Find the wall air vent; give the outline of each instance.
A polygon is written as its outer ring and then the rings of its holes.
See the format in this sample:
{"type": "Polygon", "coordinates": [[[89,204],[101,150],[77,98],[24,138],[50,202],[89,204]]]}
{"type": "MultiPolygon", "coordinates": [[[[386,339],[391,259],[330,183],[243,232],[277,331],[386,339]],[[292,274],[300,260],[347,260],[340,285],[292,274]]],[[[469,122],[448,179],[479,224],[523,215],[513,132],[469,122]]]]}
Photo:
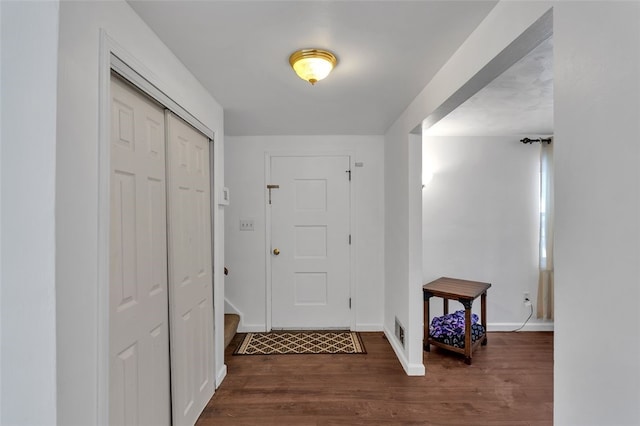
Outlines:
{"type": "Polygon", "coordinates": [[[404,340],[405,334],[405,330],[401,323],[399,321],[397,317],[395,317],[395,335],[398,340],[401,344],[404,349],[405,343],[405,338],[404,340]]]}

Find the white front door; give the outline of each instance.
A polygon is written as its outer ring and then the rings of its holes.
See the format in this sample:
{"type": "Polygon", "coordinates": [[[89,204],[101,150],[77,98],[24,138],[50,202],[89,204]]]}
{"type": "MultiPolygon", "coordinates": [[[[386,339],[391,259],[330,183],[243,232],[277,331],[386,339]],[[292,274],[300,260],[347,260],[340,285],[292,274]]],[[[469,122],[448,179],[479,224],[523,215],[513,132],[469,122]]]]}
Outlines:
{"type": "Polygon", "coordinates": [[[350,156],[271,156],[269,184],[279,185],[278,189],[271,189],[271,245],[271,283],[272,329],[298,329],[349,328],[351,324],[350,301],[350,156]]]}
{"type": "Polygon", "coordinates": [[[169,277],[171,332],[171,369],[174,425],[193,425],[214,393],[213,322],[213,303],[211,250],[209,156],[209,139],[172,114],[167,113],[168,168],[169,228],[169,277]]]}
{"type": "Polygon", "coordinates": [[[170,425],[169,359],[169,338],[167,276],[164,110],[117,77],[112,77],[111,138],[110,145],[111,173],[109,324],[109,417],[111,425],[170,425]]]}

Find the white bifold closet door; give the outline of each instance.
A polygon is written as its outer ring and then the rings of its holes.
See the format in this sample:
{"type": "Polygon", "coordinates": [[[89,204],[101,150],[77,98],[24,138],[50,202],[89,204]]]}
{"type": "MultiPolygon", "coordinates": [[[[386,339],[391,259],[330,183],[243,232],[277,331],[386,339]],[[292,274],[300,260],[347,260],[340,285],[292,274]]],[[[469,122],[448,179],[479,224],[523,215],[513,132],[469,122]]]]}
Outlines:
{"type": "Polygon", "coordinates": [[[114,425],[170,425],[171,403],[169,381],[169,321],[168,314],[165,161],[165,117],[163,108],[138,92],[118,78],[111,77],[112,104],[111,133],[110,265],[109,354],[109,424],[114,425]]]}
{"type": "Polygon", "coordinates": [[[214,393],[212,260],[211,253],[209,139],[116,76],[111,77],[112,106],[110,159],[111,163],[109,357],[109,424],[114,425],[193,425],[214,393]]]}
{"type": "Polygon", "coordinates": [[[213,394],[214,390],[212,271],[210,211],[209,139],[171,113],[166,112],[167,136],[169,146],[168,157],[169,284],[171,337],[171,375],[174,425],[193,425],[213,394]]]}

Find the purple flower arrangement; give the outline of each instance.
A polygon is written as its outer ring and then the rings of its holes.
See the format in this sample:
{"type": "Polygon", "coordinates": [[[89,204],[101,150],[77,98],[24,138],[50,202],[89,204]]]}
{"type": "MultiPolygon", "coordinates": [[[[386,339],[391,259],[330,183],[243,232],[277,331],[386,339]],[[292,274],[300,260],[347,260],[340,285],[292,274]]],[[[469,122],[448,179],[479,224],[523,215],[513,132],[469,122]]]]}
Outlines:
{"type": "MultiPolygon", "coordinates": [[[[432,338],[439,338],[449,336],[462,336],[465,332],[465,310],[460,310],[453,313],[433,318],[429,331],[432,338]]],[[[472,326],[478,323],[479,319],[477,314],[472,314],[471,318],[472,320],[472,326]]]]}

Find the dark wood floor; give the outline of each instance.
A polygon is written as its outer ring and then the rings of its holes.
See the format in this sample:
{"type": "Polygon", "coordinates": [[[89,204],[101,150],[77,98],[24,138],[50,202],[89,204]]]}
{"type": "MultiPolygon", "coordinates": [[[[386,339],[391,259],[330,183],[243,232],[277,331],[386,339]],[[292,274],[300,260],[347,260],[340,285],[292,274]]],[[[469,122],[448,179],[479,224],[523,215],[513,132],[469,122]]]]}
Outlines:
{"type": "Polygon", "coordinates": [[[368,355],[315,355],[231,356],[242,335],[237,335],[226,350],[228,375],[204,411],[196,425],[385,425],[394,424],[447,425],[498,425],[505,426],[534,425],[553,425],[553,333],[528,333],[489,333],[488,345],[477,349],[471,366],[465,365],[462,356],[435,348],[429,353],[424,352],[427,374],[423,377],[407,377],[383,333],[361,333],[368,355]]]}

